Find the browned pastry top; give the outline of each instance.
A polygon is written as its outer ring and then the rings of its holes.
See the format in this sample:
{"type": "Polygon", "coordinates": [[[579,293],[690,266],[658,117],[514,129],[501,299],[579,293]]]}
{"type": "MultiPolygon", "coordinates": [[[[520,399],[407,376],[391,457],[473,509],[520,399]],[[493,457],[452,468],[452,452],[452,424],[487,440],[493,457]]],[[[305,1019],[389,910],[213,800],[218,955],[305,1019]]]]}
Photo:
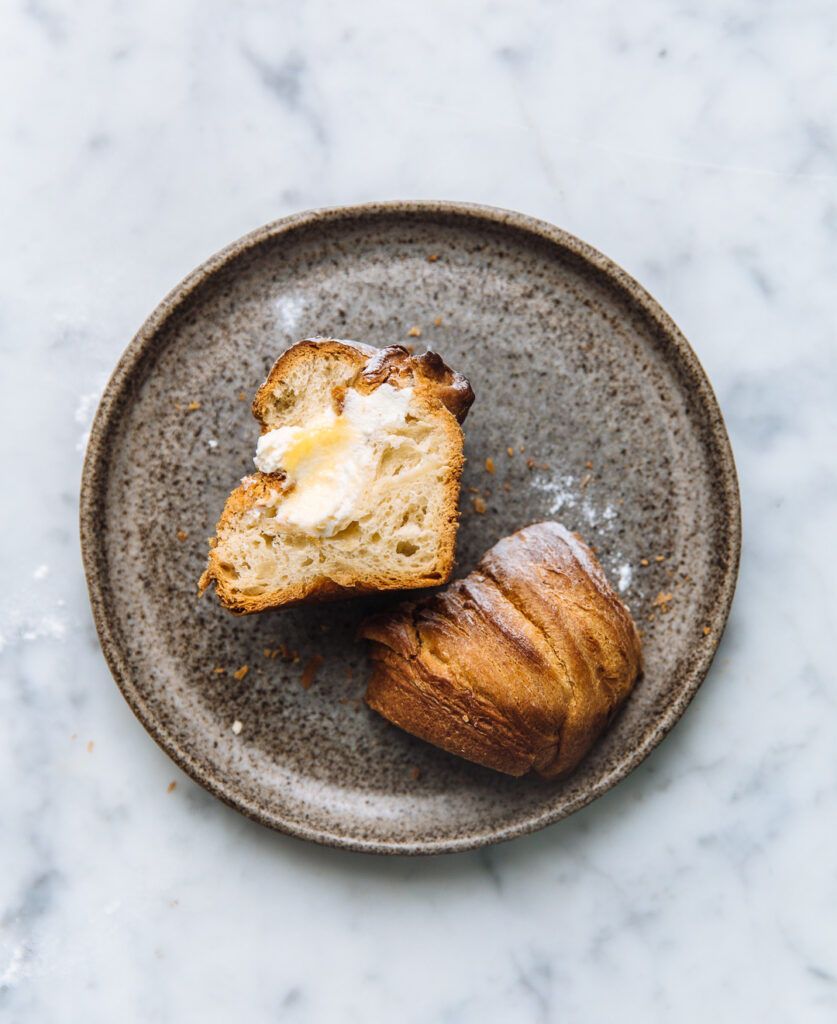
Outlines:
{"type": "Polygon", "coordinates": [[[571,771],[585,755],[627,697],[641,669],[640,639],[627,609],[612,590],[592,553],[582,540],[555,522],[534,524],[502,540],[487,552],[473,573],[423,602],[400,606],[364,621],[359,634],[372,641],[373,670],[366,698],[370,706],[401,727],[449,751],[509,774],[520,775],[531,769],[549,778],[571,771]]]}
{"type": "Polygon", "coordinates": [[[444,405],[460,424],[464,421],[475,397],[469,382],[463,375],[451,369],[437,353],[429,351],[418,356],[412,355],[404,346],[396,345],[381,349],[359,342],[344,339],[310,338],[298,342],[278,359],[253,401],[253,415],[264,425],[274,386],[280,383],[291,363],[317,353],[331,352],[344,358],[354,358],[358,375],[349,384],[362,393],[369,393],[386,382],[397,388],[414,387],[419,394],[444,405]]]}
{"type": "Polygon", "coordinates": [[[459,423],[463,422],[474,400],[474,395],[469,382],[464,376],[450,369],[436,352],[429,351],[416,357],[403,347],[397,345],[378,350],[372,349],[372,354],[361,373],[362,390],[373,390],[383,383],[389,383],[401,387],[413,385],[417,380],[431,391],[456,418],[459,423]]]}

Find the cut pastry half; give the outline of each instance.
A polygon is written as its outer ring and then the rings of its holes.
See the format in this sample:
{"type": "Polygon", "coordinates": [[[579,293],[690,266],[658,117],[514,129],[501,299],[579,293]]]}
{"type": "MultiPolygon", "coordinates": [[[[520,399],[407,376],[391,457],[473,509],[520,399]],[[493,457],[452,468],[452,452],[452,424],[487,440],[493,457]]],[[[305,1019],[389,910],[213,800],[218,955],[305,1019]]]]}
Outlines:
{"type": "Polygon", "coordinates": [[[258,472],[245,478],[226,502],[199,586],[202,593],[212,582],[223,605],[238,614],[373,591],[428,587],[448,580],[453,563],[463,442],[461,425],[474,398],[469,382],[431,352],[415,357],[400,345],[382,349],[344,340],[311,339],[298,342],[278,359],[254,400],[252,410],[262,429],[254,459],[258,472]]]}

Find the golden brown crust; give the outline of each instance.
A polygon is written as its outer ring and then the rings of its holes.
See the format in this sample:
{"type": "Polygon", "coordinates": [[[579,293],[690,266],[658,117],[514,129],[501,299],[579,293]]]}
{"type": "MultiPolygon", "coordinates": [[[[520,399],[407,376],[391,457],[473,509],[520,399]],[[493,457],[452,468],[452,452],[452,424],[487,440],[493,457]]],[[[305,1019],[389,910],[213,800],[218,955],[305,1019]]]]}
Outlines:
{"type": "Polygon", "coordinates": [[[415,357],[403,346],[391,346],[381,350],[355,341],[322,338],[302,340],[294,345],[278,358],[253,400],[252,413],[265,431],[268,412],[274,397],[274,390],[288,374],[295,363],[329,354],[353,362],[358,371],[358,377],[351,385],[363,393],[369,393],[385,382],[396,388],[413,387],[417,398],[440,402],[462,424],[474,399],[474,394],[467,379],[447,366],[438,354],[431,351],[415,357]]]}
{"type": "MultiPolygon", "coordinates": [[[[387,589],[426,588],[447,582],[453,567],[455,539],[459,517],[458,506],[459,482],[463,465],[461,424],[474,398],[468,380],[448,368],[434,352],[416,358],[399,345],[380,350],[361,343],[332,339],[306,339],[297,343],[279,357],[253,400],[252,411],[265,433],[269,429],[268,418],[275,393],[298,363],[330,355],[350,365],[349,384],[365,394],[386,383],[399,388],[412,386],[415,409],[440,415],[440,425],[449,454],[443,485],[446,495],[435,563],[421,573],[365,576],[340,578],[318,577],[278,590],[255,595],[243,594],[225,568],[221,543],[210,548],[207,567],[198,583],[201,595],[213,582],[220,602],[236,614],[246,614],[281,606],[291,606],[316,601],[327,601],[387,589]]],[[[262,504],[269,504],[283,488],[283,475],[257,472],[243,479],[240,486],[229,495],[216,528],[216,541],[232,530],[242,514],[262,504]]],[[[345,395],[333,397],[340,402],[345,395]]]]}
{"type": "Polygon", "coordinates": [[[499,771],[518,776],[532,770],[546,779],[566,774],[579,763],[625,701],[641,670],[640,640],[628,610],[613,591],[588,546],[558,523],[546,522],[528,527],[502,540],[487,552],[473,573],[423,602],[402,605],[364,621],[358,635],[369,639],[373,666],[366,697],[370,706],[398,726],[446,750],[499,771]]]}

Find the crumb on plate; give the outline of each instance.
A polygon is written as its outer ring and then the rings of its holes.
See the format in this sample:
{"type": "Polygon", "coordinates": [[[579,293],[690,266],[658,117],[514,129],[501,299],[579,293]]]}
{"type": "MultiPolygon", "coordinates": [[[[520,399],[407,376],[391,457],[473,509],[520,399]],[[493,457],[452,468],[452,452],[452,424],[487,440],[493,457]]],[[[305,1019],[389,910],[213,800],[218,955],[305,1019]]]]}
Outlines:
{"type": "Polygon", "coordinates": [[[309,659],[303,671],[301,679],[301,684],[303,689],[307,690],[313,681],[316,673],[323,660],[323,655],[316,654],[309,659]]]}

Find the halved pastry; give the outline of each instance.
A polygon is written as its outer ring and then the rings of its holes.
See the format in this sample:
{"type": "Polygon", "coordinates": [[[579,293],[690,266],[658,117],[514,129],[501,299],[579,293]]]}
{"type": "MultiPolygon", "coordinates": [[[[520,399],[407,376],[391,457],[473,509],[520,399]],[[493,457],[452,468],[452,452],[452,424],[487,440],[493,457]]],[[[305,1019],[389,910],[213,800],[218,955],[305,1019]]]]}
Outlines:
{"type": "Polygon", "coordinates": [[[351,341],[313,339],[297,343],[279,358],[253,400],[253,413],[263,428],[254,459],[258,472],[244,479],[226,502],[200,583],[201,592],[214,581],[219,600],[232,611],[242,613],[372,591],[434,586],[448,580],[453,564],[463,440],[461,426],[474,397],[467,379],[449,369],[435,352],[414,356],[399,345],[380,350],[351,341]]]}

